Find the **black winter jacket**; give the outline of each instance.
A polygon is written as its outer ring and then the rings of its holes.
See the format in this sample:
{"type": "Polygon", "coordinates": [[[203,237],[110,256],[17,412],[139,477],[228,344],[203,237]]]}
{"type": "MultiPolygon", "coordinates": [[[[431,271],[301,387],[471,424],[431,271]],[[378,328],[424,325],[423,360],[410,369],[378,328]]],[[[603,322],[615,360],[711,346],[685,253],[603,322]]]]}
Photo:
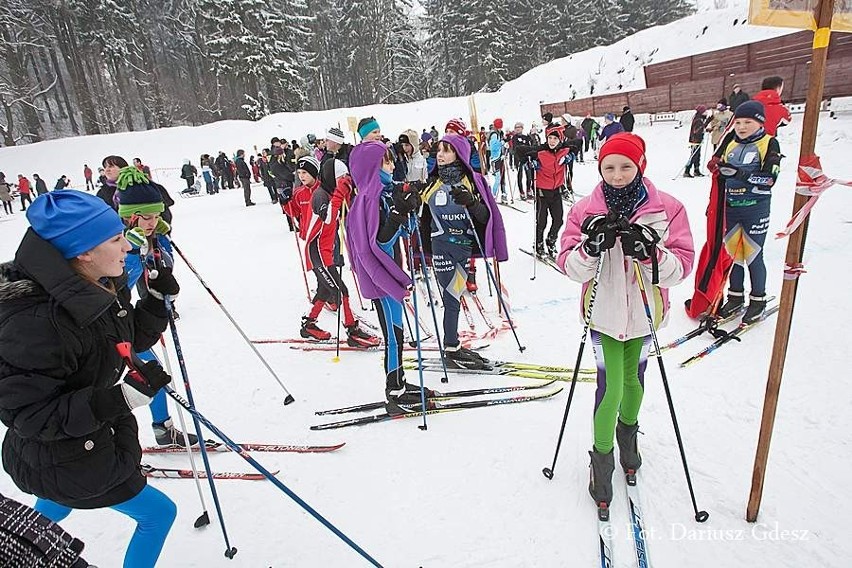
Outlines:
{"type": "Polygon", "coordinates": [[[149,296],[132,307],[126,275],[113,280],[115,295],[81,278],[55,248],[29,228],[19,247],[14,261],[0,265],[0,419],[8,428],[2,446],[3,467],[21,490],[73,508],[104,508],[132,499],[147,483],[140,471],[141,452],[137,424],[117,384],[125,367],[114,346],[128,340],[137,352],[150,348],[167,326],[167,314],[163,301],[149,296]]]}
{"type": "Polygon", "coordinates": [[[619,121],[623,127],[626,132],[633,132],[634,125],[635,121],[632,111],[628,110],[623,113],[619,119],[619,121]]]}

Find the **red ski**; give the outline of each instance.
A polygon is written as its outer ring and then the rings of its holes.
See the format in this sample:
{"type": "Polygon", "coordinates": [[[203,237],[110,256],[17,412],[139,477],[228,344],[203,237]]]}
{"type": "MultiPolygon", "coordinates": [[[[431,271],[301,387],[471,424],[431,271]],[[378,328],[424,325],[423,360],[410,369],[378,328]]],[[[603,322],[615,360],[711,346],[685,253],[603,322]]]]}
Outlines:
{"type": "MultiPolygon", "coordinates": [[[[188,469],[162,468],[143,463],[141,467],[145,476],[150,478],[173,479],[193,479],[194,477],[192,470],[188,469]]],[[[219,471],[212,474],[214,479],[221,480],[246,480],[261,481],[266,479],[265,475],[258,473],[234,472],[223,472],[219,471]]],[[[198,470],[198,478],[206,479],[208,474],[203,470],[198,470]]],[[[276,470],[271,475],[277,475],[278,471],[276,470]]]]}
{"type": "MultiPolygon", "coordinates": [[[[295,445],[245,443],[239,445],[243,450],[257,452],[280,452],[303,453],[325,453],[335,451],[343,447],[346,443],[341,443],[333,445],[295,445]]],[[[143,448],[143,454],[174,454],[185,453],[186,449],[182,446],[176,445],[169,445],[167,446],[153,446],[143,448]]],[[[229,448],[224,444],[208,441],[205,449],[209,452],[230,452],[229,448]]],[[[199,446],[193,446],[192,449],[195,453],[200,451],[199,446]]]]}

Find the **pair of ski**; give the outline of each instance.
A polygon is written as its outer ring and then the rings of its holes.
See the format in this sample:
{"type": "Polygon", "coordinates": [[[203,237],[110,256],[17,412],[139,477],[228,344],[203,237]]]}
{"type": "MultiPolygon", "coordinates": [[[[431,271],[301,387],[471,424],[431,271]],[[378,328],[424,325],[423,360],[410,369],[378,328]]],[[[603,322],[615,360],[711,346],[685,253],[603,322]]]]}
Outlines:
{"type": "MultiPolygon", "coordinates": [[[[775,304],[768,307],[759,319],[749,323],[741,322],[733,329],[729,331],[720,330],[720,326],[735,320],[746,311],[745,304],[736,311],[725,317],[707,317],[697,327],[667,344],[660,347],[661,353],[676,348],[694,338],[707,332],[714,336],[714,341],[697,353],[680,363],[680,367],[687,367],[696,363],[718,349],[725,344],[735,340],[739,341],[739,337],[746,333],[757,325],[778,312],[779,306],[775,304]]],[[[767,304],[776,300],[775,296],[767,297],[767,304]]]]}
{"type": "Polygon", "coordinates": [[[539,255],[532,252],[523,248],[519,248],[520,251],[534,258],[544,264],[552,268],[557,271],[560,275],[564,275],[563,271],[556,262],[554,258],[546,254],[544,255],[539,255]]]}
{"type": "MultiPolygon", "coordinates": [[[[568,382],[572,380],[573,372],[571,368],[502,361],[489,361],[490,368],[471,369],[448,367],[446,372],[450,373],[476,375],[507,376],[540,380],[568,382]]],[[[421,368],[427,372],[436,372],[443,373],[444,368],[439,358],[424,358],[422,364],[418,366],[416,358],[406,356],[403,365],[406,370],[417,370],[421,368]]],[[[593,369],[581,369],[578,373],[578,382],[592,382],[596,380],[597,372],[593,369]]]]}
{"type": "MultiPolygon", "coordinates": [[[[563,390],[561,386],[553,390],[542,390],[554,383],[554,380],[541,384],[482,388],[444,392],[432,391],[426,401],[426,410],[421,409],[419,403],[411,412],[397,413],[385,411],[381,413],[311,426],[310,430],[324,430],[363,425],[389,421],[464,410],[469,409],[523,403],[551,398],[563,390]],[[441,401],[486,395],[516,392],[520,391],[538,391],[531,394],[526,394],[488,399],[466,400],[446,402],[441,401]]],[[[316,412],[320,416],[372,411],[386,408],[386,401],[379,401],[316,412]]]]}
{"type": "MultiPolygon", "coordinates": [[[[635,472],[627,472],[625,476],[627,491],[627,502],[630,519],[630,525],[636,558],[637,568],[650,568],[651,564],[647,546],[645,522],[637,480],[635,472]]],[[[597,508],[598,526],[598,544],[600,560],[599,566],[603,568],[611,568],[615,565],[613,559],[613,536],[615,532],[611,522],[609,508],[602,504],[597,508]]]]}
{"type": "MultiPolygon", "coordinates": [[[[304,453],[326,453],[335,451],[343,447],[345,443],[330,445],[299,445],[246,443],[239,446],[244,451],[285,453],[283,452],[304,453]]],[[[169,479],[193,479],[194,475],[191,469],[167,468],[142,463],[142,473],[150,478],[169,479]]],[[[217,471],[212,473],[213,478],[219,480],[246,480],[253,481],[266,479],[261,473],[231,472],[217,471]]],[[[171,445],[146,447],[142,449],[143,454],[181,454],[186,452],[186,448],[176,444],[171,445]]],[[[206,452],[217,453],[226,453],[232,451],[225,445],[208,439],[205,446],[206,452]]],[[[198,477],[205,480],[207,476],[206,471],[198,470],[198,477]]],[[[193,445],[192,452],[200,452],[200,447],[193,445]]],[[[279,472],[275,470],[274,475],[279,472]]]]}

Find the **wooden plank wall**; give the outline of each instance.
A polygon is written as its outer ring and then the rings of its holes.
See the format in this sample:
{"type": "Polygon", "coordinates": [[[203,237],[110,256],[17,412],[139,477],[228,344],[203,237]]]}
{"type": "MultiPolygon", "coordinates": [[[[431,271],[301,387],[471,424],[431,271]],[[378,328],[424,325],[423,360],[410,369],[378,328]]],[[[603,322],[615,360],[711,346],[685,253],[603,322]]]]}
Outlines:
{"type": "MultiPolygon", "coordinates": [[[[630,106],[635,113],[665,112],[691,109],[701,104],[711,107],[721,98],[730,96],[734,84],[739,84],[744,91],[752,95],[759,91],[763,77],[777,74],[785,79],[784,102],[800,103],[806,100],[812,43],[812,32],[802,31],[781,37],[644,66],[647,89],[612,94],[558,103],[548,103],[541,106],[542,112],[552,112],[555,117],[568,112],[575,116],[584,116],[588,113],[599,116],[609,112],[620,114],[623,106],[630,106]]],[[[824,98],[852,95],[852,34],[833,33],[829,50],[824,98]]]]}

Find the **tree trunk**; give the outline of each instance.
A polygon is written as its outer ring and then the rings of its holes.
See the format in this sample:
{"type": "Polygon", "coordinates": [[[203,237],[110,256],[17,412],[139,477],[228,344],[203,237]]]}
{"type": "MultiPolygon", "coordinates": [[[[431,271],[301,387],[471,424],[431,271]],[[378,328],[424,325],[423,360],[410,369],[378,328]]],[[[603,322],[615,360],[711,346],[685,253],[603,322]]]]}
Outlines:
{"type": "MultiPolygon", "coordinates": [[[[39,91],[43,93],[42,96],[50,124],[55,127],[56,123],[53,113],[50,106],[49,92],[45,92],[46,86],[42,80],[38,65],[34,54],[30,53],[28,59],[32,67],[37,83],[39,86],[39,91]]],[[[55,87],[51,90],[55,92],[55,87]]]]}
{"type": "Polygon", "coordinates": [[[74,32],[69,25],[70,16],[65,7],[60,7],[57,17],[53,22],[58,44],[70,76],[75,95],[80,106],[83,128],[86,134],[101,134],[98,123],[96,110],[88,89],[86,82],[85,72],[82,63],[74,32]]]}
{"type": "Polygon", "coordinates": [[[11,106],[6,104],[5,96],[0,95],[0,105],[2,105],[6,119],[6,126],[4,127],[0,124],[0,134],[2,134],[4,146],[16,146],[13,133],[14,121],[14,114],[12,111],[11,106]]]}
{"type": "Polygon", "coordinates": [[[48,52],[55,72],[58,78],[58,82],[72,130],[74,135],[80,135],[81,132],[75,116],[75,110],[71,103],[56,53],[55,49],[50,49],[48,52]]]}
{"type": "Polygon", "coordinates": [[[123,111],[123,115],[124,121],[127,131],[134,131],[134,125],[132,115],[132,107],[129,89],[121,66],[118,60],[114,59],[111,63],[119,97],[119,104],[123,111]]]}
{"type": "MultiPolygon", "coordinates": [[[[25,67],[24,55],[19,48],[14,45],[14,40],[8,27],[2,26],[0,30],[0,38],[5,46],[5,60],[7,65],[9,77],[16,93],[13,97],[18,97],[30,103],[28,95],[33,89],[29,82],[25,67]]],[[[27,104],[22,104],[22,111],[30,141],[37,142],[41,140],[41,126],[37,112],[33,107],[27,104]]]]}

